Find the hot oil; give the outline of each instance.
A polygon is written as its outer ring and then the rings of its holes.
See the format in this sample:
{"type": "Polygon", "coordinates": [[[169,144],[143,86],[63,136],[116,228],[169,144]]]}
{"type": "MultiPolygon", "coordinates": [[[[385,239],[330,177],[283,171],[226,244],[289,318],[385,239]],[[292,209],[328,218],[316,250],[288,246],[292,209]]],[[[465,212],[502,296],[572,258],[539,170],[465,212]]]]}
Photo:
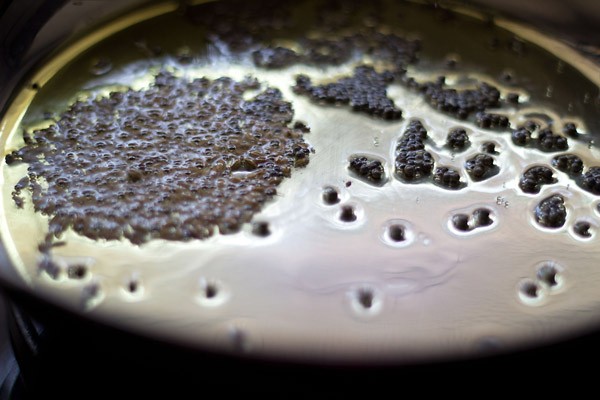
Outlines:
{"type": "MultiPolygon", "coordinates": [[[[74,58],[40,88],[31,103],[17,107],[15,113],[25,112],[22,121],[4,131],[6,153],[23,146],[22,133],[48,126],[79,96],[106,96],[110,91],[147,88],[160,68],[186,79],[228,77],[240,81],[250,74],[262,84],[257,92],[268,86],[278,88],[294,108],[294,119],[311,127],[302,137],[313,150],[306,167],[294,168],[277,188],[277,194],[239,232],[183,242],[157,239],[136,245],[124,240],[92,240],[68,230],[57,239],[66,243],[51,249],[55,269],[40,269],[40,250],[48,228],[48,218],[33,212],[30,199],[25,195],[25,209],[16,209],[10,191],[26,172],[26,166],[4,166],[4,236],[18,270],[33,288],[101,318],[115,318],[130,327],[200,344],[265,354],[324,359],[420,358],[476,353],[482,341],[493,340],[508,349],[521,344],[550,340],[569,332],[586,329],[597,323],[596,267],[599,197],[581,188],[566,173],[554,170],[555,183],[542,185],[538,194],[524,193],[518,185],[522,172],[532,165],[550,165],[554,155],[576,153],[587,167],[599,164],[594,139],[599,128],[598,82],[590,82],[577,68],[577,57],[569,53],[573,65],[520,38],[483,20],[414,4],[382,4],[375,15],[393,32],[423,40],[418,63],[409,65],[407,74],[424,83],[444,74],[447,83],[470,87],[478,80],[496,86],[504,99],[509,93],[519,93],[519,103],[501,109],[513,128],[533,119],[551,124],[558,133],[565,122],[577,122],[579,139],[570,138],[568,151],[550,152],[514,145],[509,129],[485,129],[433,109],[420,94],[397,82],[387,88],[388,96],[402,112],[402,119],[389,121],[352,111],[349,106],[323,106],[294,91],[295,75],[306,74],[315,83],[332,82],[351,73],[364,57],[357,53],[339,65],[313,66],[302,63],[281,69],[257,68],[248,53],[234,53],[205,39],[207,30],[175,13],[148,20],[117,33],[74,58]],[[398,178],[395,163],[398,142],[412,121],[420,121],[428,135],[422,142],[438,166],[455,168],[462,184],[454,189],[441,187],[427,179],[410,183],[398,178]],[[557,228],[540,227],[533,214],[540,201],[556,193],[564,197],[567,213],[565,224],[557,228]],[[497,173],[478,182],[463,169],[465,164],[490,144],[497,173]],[[385,178],[375,183],[349,170],[349,160],[358,155],[382,162],[385,178]],[[458,127],[466,130],[470,142],[462,151],[445,147],[447,132],[458,127]]],[[[300,24],[277,40],[295,44],[309,33],[300,24]]],[[[311,3],[294,8],[294,19],[318,18],[311,3]]],[[[353,15],[353,26],[373,20],[367,9],[353,15]]]]}

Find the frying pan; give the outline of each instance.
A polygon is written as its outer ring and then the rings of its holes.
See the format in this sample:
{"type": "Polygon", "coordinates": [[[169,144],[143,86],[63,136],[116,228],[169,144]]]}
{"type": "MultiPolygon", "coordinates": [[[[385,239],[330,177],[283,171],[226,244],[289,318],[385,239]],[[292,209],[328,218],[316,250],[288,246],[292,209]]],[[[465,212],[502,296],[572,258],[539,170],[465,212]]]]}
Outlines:
{"type": "MultiPolygon", "coordinates": [[[[416,388],[417,382],[464,383],[467,376],[493,384],[500,373],[505,379],[525,383],[537,378],[545,378],[554,371],[555,363],[579,365],[581,356],[598,356],[598,337],[595,329],[585,330],[576,334],[525,348],[513,348],[508,352],[498,347],[492,338],[483,344],[481,352],[464,357],[433,356],[423,360],[389,362],[359,361],[329,362],[303,359],[225,352],[205,346],[199,346],[135,328],[105,316],[96,316],[67,307],[58,299],[33,291],[22,281],[7,253],[2,251],[0,282],[9,302],[11,333],[27,385],[36,394],[78,395],[83,389],[109,394],[114,393],[117,386],[131,394],[150,393],[162,389],[175,393],[193,390],[204,393],[257,393],[285,397],[325,394],[338,395],[396,390],[400,382],[416,388]]],[[[5,114],[27,76],[51,50],[61,45],[71,32],[70,25],[55,21],[62,19],[84,21],[81,27],[75,25],[75,34],[100,20],[110,19],[128,9],[139,7],[139,1],[126,2],[104,2],[76,4],[39,2],[23,8],[23,2],[9,2],[0,8],[1,23],[4,56],[0,76],[6,84],[0,95],[0,108],[5,114]]],[[[575,6],[570,12],[587,17],[573,29],[566,17],[562,19],[560,29],[551,17],[535,16],[546,28],[557,32],[575,42],[595,37],[590,35],[598,10],[579,14],[575,6]]],[[[534,18],[531,12],[518,14],[504,3],[506,13],[534,18]]],[[[591,75],[598,72],[592,65],[583,63],[591,75]]],[[[493,2],[487,2],[488,7],[500,7],[493,2]]],[[[563,49],[562,45],[553,43],[551,47],[563,49]]],[[[585,370],[575,368],[581,375],[585,370]]]]}

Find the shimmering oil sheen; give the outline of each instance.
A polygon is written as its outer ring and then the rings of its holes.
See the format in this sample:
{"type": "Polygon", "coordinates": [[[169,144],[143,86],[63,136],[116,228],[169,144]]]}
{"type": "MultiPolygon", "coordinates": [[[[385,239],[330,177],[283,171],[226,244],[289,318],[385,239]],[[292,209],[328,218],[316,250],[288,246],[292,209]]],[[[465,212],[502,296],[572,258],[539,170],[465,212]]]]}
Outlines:
{"type": "Polygon", "coordinates": [[[565,61],[557,73],[557,57],[511,32],[473,18],[411,3],[384,2],[375,14],[367,2],[347,11],[313,1],[297,3],[292,10],[255,12],[249,4],[236,10],[236,24],[218,24],[205,16],[216,14],[215,4],[201,5],[186,14],[168,14],[139,23],[95,45],[59,69],[33,95],[30,88],[23,88],[25,101],[13,104],[3,131],[3,238],[16,270],[31,287],[93,317],[108,317],[130,328],[218,349],[319,360],[408,361],[440,356],[471,355],[501,342],[502,348],[548,341],[598,324],[600,271],[597,267],[600,178],[598,142],[600,106],[589,93],[598,93],[598,86],[577,69],[578,56],[563,48],[565,61]],[[118,119],[128,112],[117,107],[99,115],[114,117],[111,135],[97,133],[103,122],[80,117],[100,99],[140,97],[157,92],[155,76],[162,70],[177,90],[208,89],[196,95],[171,93],[174,104],[152,97],[156,107],[140,106],[130,114],[145,120],[118,119]],[[115,193],[100,192],[85,165],[48,178],[46,164],[58,157],[72,168],[83,150],[104,169],[97,179],[123,179],[115,193]],[[114,227],[103,220],[101,234],[89,233],[75,223],[120,205],[145,183],[147,190],[128,213],[115,214],[114,227]],[[214,192],[195,187],[197,176],[219,182],[218,195],[231,200],[227,187],[250,182],[225,211],[236,223],[211,219],[225,202],[209,201],[214,192]],[[164,134],[150,156],[162,161],[163,169],[148,173],[132,166],[147,144],[139,128],[147,129],[148,136],[164,134]],[[57,227],[56,208],[48,194],[56,188],[66,200],[76,198],[66,225],[57,227]],[[234,103],[246,108],[245,118],[218,119],[233,102],[223,103],[223,85],[238,86],[234,103]],[[262,189],[258,172],[263,164],[278,174],[266,196],[248,198],[262,189]],[[73,129],[73,150],[44,134],[68,125],[73,129]],[[33,172],[22,161],[27,142],[45,140],[50,144],[27,155],[33,172]],[[192,113],[172,126],[154,123],[168,114],[175,120],[178,107],[192,113]],[[251,131],[259,99],[264,131],[251,131]],[[168,196],[181,190],[187,200],[170,209],[168,196]],[[201,121],[216,124],[210,137],[197,135],[201,121]],[[151,215],[157,226],[145,226],[138,216],[151,215]],[[252,21],[255,30],[244,30],[244,15],[252,21]],[[190,220],[191,211],[204,209],[208,213],[190,220]],[[235,138],[239,133],[256,135],[246,142],[235,138]],[[73,126],[57,122],[74,114],[73,126]],[[87,187],[70,184],[83,177],[87,187]],[[198,234],[181,235],[183,227],[198,234]]]}

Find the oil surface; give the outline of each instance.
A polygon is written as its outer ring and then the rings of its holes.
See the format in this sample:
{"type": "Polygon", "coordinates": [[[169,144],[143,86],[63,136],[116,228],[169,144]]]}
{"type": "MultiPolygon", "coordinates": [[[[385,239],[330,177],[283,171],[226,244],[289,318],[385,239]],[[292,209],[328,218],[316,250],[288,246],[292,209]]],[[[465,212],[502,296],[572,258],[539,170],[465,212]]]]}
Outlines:
{"type": "Polygon", "coordinates": [[[129,327],[206,346],[265,354],[325,360],[351,359],[400,361],[478,353],[482,341],[492,339],[506,349],[543,342],[598,324],[597,230],[600,223],[597,135],[600,129],[598,87],[572,65],[489,21],[419,4],[390,2],[342,3],[334,7],[311,1],[288,5],[254,2],[206,4],[135,24],[77,55],[40,87],[36,86],[30,102],[15,105],[10,112],[23,117],[3,131],[4,150],[3,235],[7,249],[23,278],[30,286],[99,318],[116,318],[129,327]],[[223,195],[233,209],[250,211],[231,224],[214,219],[216,190],[189,190],[202,182],[211,187],[223,177],[247,184],[243,193],[223,195]],[[141,103],[162,78],[181,90],[178,105],[144,107],[141,103]],[[201,86],[208,91],[187,109],[203,117],[179,119],[170,130],[165,115],[170,106],[177,117],[201,86]],[[68,133],[56,129],[73,123],[73,140],[88,163],[76,168],[69,157],[68,133]],[[256,160],[238,148],[272,146],[264,177],[256,160]],[[149,141],[162,173],[146,175],[136,157],[148,157],[144,143],[149,141]],[[95,229],[78,228],[76,217],[57,226],[57,210],[69,208],[84,222],[96,217],[95,229]],[[104,193],[96,192],[89,171],[96,171],[100,188],[110,176],[117,182],[104,193]],[[219,125],[207,138],[192,133],[206,120],[219,125]],[[115,127],[107,138],[92,137],[116,113],[115,127]],[[232,143],[230,135],[249,133],[259,120],[262,134],[232,143]],[[240,117],[258,98],[268,114],[240,117]],[[127,104],[102,109],[108,114],[89,113],[113,99],[125,97],[127,104]],[[126,208],[127,187],[140,189],[133,209],[126,208]],[[164,200],[171,189],[184,187],[183,202],[164,200]],[[201,210],[194,224],[186,225],[189,210],[201,210]],[[217,106],[226,103],[233,111],[224,120],[217,106]],[[198,226],[197,234],[181,234],[183,227],[198,226]],[[127,109],[138,110],[129,122],[127,109]],[[147,120],[136,121],[142,109],[147,120]],[[160,208],[178,203],[182,208],[160,208]]]}

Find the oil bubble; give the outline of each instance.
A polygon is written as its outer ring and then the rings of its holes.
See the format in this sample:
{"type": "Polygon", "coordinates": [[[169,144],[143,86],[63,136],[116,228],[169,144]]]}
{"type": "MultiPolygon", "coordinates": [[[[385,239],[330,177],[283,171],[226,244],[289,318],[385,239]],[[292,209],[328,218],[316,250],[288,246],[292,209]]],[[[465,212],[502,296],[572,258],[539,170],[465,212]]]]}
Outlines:
{"type": "Polygon", "coordinates": [[[531,279],[525,279],[519,284],[518,293],[520,299],[524,304],[529,305],[534,305],[538,303],[542,299],[543,295],[543,291],[539,283],[531,279]]]}
{"type": "Polygon", "coordinates": [[[348,168],[353,175],[362,181],[373,185],[380,186],[384,184],[387,180],[383,162],[379,159],[362,155],[354,155],[350,157],[348,168]]]}
{"type": "Polygon", "coordinates": [[[576,222],[573,227],[573,231],[578,237],[582,238],[587,239],[592,237],[592,232],[590,232],[591,226],[592,228],[591,223],[587,221],[582,220],[576,222]]]}
{"type": "Polygon", "coordinates": [[[266,237],[270,235],[271,231],[269,223],[265,221],[257,221],[252,224],[252,234],[259,237],[266,237]]]}
{"type": "Polygon", "coordinates": [[[125,300],[130,301],[134,301],[142,299],[144,295],[145,289],[143,285],[141,280],[137,274],[133,274],[133,275],[126,279],[123,283],[121,290],[125,300]]]}
{"type": "Polygon", "coordinates": [[[222,283],[214,280],[210,280],[203,277],[198,280],[198,291],[196,297],[198,303],[204,306],[211,307],[215,307],[224,304],[227,300],[229,296],[222,283]]]}
{"type": "Polygon", "coordinates": [[[357,294],[357,300],[360,305],[361,306],[365,309],[370,309],[373,305],[373,293],[371,290],[367,289],[361,289],[357,294]]]}
{"type": "Polygon", "coordinates": [[[69,265],[67,268],[67,275],[69,279],[73,279],[78,280],[82,279],[86,277],[88,273],[88,270],[86,266],[82,264],[75,264],[73,265],[69,265]]]}
{"type": "Polygon", "coordinates": [[[554,262],[545,262],[538,266],[536,274],[536,277],[539,282],[545,286],[551,289],[555,289],[559,287],[563,283],[562,272],[563,268],[554,262]]]}
{"type": "Polygon", "coordinates": [[[494,222],[491,215],[491,211],[487,209],[483,208],[479,208],[474,211],[472,217],[474,224],[474,228],[488,226],[490,225],[494,222]]]}
{"type": "Polygon", "coordinates": [[[405,240],[406,240],[405,231],[404,227],[402,225],[398,224],[392,224],[388,229],[388,235],[391,240],[395,242],[401,242],[405,240]]]}
{"type": "Polygon", "coordinates": [[[381,296],[375,288],[369,285],[363,285],[352,288],[349,293],[349,297],[352,309],[358,316],[371,316],[380,312],[382,308],[382,301],[381,296]]]}
{"type": "Polygon", "coordinates": [[[126,290],[130,293],[135,293],[139,291],[140,289],[140,285],[138,281],[134,279],[133,279],[129,281],[126,286],[126,290]]]}
{"type": "Polygon", "coordinates": [[[392,219],[384,222],[381,232],[381,238],[384,243],[393,247],[405,247],[411,244],[414,239],[414,235],[413,228],[410,222],[402,219],[392,219]]]}
{"type": "Polygon", "coordinates": [[[564,198],[560,195],[553,195],[540,201],[534,211],[535,220],[541,227],[556,229],[561,228],[566,223],[567,213],[564,198]]]}
{"type": "Polygon", "coordinates": [[[469,225],[469,216],[465,214],[457,214],[452,216],[451,220],[454,227],[456,229],[460,231],[467,232],[471,230],[470,226],[469,225]]]}
{"type": "Polygon", "coordinates": [[[354,206],[350,205],[343,205],[340,210],[339,217],[340,220],[344,222],[353,222],[357,219],[357,215],[356,215],[354,206]]]}
{"type": "Polygon", "coordinates": [[[322,196],[323,202],[328,205],[332,205],[337,204],[340,200],[339,193],[337,189],[331,186],[328,186],[323,189],[322,196]]]}

